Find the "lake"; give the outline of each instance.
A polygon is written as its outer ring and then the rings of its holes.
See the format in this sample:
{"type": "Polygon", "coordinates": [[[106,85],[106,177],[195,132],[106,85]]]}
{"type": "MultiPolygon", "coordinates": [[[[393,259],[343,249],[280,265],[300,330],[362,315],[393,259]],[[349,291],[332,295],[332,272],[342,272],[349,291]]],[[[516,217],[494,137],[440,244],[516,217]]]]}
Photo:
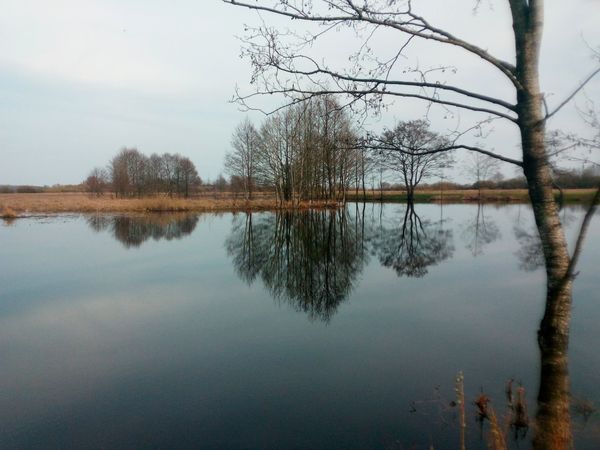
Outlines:
{"type": "MultiPolygon", "coordinates": [[[[349,204],[345,211],[312,211],[283,213],[129,216],[64,216],[24,219],[0,225],[0,448],[243,448],[378,449],[423,448],[459,448],[459,421],[454,382],[460,371],[464,376],[467,448],[487,448],[488,421],[478,422],[474,400],[484,391],[500,419],[507,411],[506,386],[511,378],[514,392],[523,386],[529,420],[534,421],[540,366],[536,334],[545,304],[545,276],[530,208],[525,205],[416,205],[414,212],[399,204],[349,204]]],[[[598,352],[600,313],[600,217],[593,218],[576,279],[569,354],[573,431],[577,448],[600,448],[600,420],[593,407],[600,403],[600,357],[598,352]]],[[[580,207],[566,207],[561,213],[572,243],[584,213],[580,207]]],[[[533,430],[512,427],[508,435],[511,447],[529,448],[533,430]]]]}

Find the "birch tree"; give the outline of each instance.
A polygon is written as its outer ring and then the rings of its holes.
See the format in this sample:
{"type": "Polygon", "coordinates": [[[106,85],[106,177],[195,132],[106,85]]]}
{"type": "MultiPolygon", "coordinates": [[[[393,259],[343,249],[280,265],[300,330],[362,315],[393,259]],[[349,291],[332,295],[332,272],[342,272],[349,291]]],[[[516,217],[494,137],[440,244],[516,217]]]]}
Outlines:
{"type": "Polygon", "coordinates": [[[231,144],[233,148],[232,152],[226,154],[225,161],[225,168],[227,173],[231,176],[237,176],[242,180],[246,199],[251,199],[254,191],[256,176],[256,165],[258,157],[259,137],[258,132],[250,120],[247,118],[237,126],[233,134],[231,144]]]}
{"type": "MultiPolygon", "coordinates": [[[[515,58],[509,61],[496,56],[489,51],[442,28],[415,11],[412,2],[365,0],[262,0],[252,1],[222,0],[228,4],[261,12],[264,21],[262,26],[251,29],[244,48],[244,53],[252,63],[255,92],[238,93],[238,101],[249,106],[256,96],[263,94],[282,94],[293,104],[321,95],[339,95],[346,99],[348,105],[379,105],[383,99],[412,99],[447,108],[481,114],[483,118],[506,121],[516,127],[520,137],[521,157],[517,159],[456,138],[438,152],[461,148],[491,156],[519,167],[525,176],[536,225],[542,245],[547,277],[545,311],[539,327],[539,344],[541,355],[541,379],[538,397],[537,427],[534,442],[535,448],[569,448],[572,442],[569,411],[567,356],[572,298],[572,286],[582,239],[578,239],[574,250],[570,254],[553,192],[552,173],[545,141],[547,121],[554,116],[600,71],[599,66],[554,105],[549,105],[540,84],[539,63],[544,24],[544,0],[507,0],[501,3],[510,11],[515,58]],[[416,71],[417,79],[404,78],[393,69],[399,64],[407,47],[418,41],[425,45],[442,45],[471,55],[480,62],[482,74],[489,74],[484,69],[493,69],[511,88],[510,94],[502,98],[488,93],[430,78],[432,72],[416,71]],[[320,38],[343,27],[354,29],[361,36],[366,36],[358,51],[347,56],[352,66],[346,69],[335,69],[322,58],[313,57],[307,50],[318,48],[320,38]],[[373,33],[382,30],[388,32],[390,46],[395,48],[395,56],[390,58],[370,57],[376,64],[362,67],[370,49],[369,40],[373,33]],[[293,31],[268,25],[269,16],[291,19],[294,24],[312,24],[319,27],[316,32],[293,31]]],[[[583,223],[581,237],[586,233],[583,223]]],[[[468,70],[479,70],[469,65],[468,70]]]]}

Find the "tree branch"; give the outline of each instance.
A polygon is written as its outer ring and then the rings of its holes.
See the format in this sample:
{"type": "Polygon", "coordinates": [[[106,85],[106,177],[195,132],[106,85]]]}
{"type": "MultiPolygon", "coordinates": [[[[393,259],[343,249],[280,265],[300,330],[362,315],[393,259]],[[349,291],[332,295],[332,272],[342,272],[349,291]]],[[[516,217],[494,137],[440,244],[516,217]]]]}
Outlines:
{"type": "MultiPolygon", "coordinates": [[[[221,0],[226,3],[247,8],[253,10],[267,12],[292,19],[318,23],[337,22],[359,22],[391,28],[410,35],[424,39],[455,46],[479,57],[498,69],[514,84],[517,89],[521,89],[522,87],[516,76],[516,69],[512,64],[494,57],[490,53],[479,47],[463,40],[445,31],[430,24],[422,17],[411,12],[410,5],[408,11],[399,13],[395,12],[381,13],[375,13],[365,8],[359,8],[351,2],[346,1],[350,6],[352,11],[344,11],[346,15],[312,15],[291,6],[288,1],[282,2],[284,6],[296,12],[281,10],[276,8],[242,2],[235,0],[221,0]],[[395,20],[396,16],[407,16],[408,20],[395,20]]],[[[339,6],[326,2],[334,9],[341,10],[339,6]]]]}
{"type": "Polygon", "coordinates": [[[583,219],[573,253],[568,268],[565,278],[565,282],[575,276],[575,269],[581,253],[583,245],[591,220],[595,213],[600,202],[600,186],[598,186],[597,190],[583,219]]]}
{"type": "MultiPolygon", "coordinates": [[[[406,98],[414,98],[438,104],[455,107],[476,112],[491,114],[503,118],[517,124],[517,119],[506,114],[491,109],[444,100],[438,98],[425,95],[400,92],[396,92],[376,88],[360,90],[352,90],[342,89],[336,90],[332,89],[308,90],[292,87],[281,89],[271,89],[264,92],[258,92],[244,96],[238,96],[238,99],[249,109],[256,109],[248,107],[245,101],[250,98],[260,95],[267,94],[288,94],[292,93],[305,95],[306,99],[321,95],[336,95],[343,94],[351,96],[357,100],[368,95],[387,95],[406,98]]],[[[291,104],[297,103],[305,100],[305,98],[292,102],[291,104]]],[[[271,112],[279,111],[282,107],[281,107],[271,112]]]]}
{"type": "Polygon", "coordinates": [[[459,87],[437,83],[393,80],[374,78],[368,78],[356,77],[321,68],[313,59],[305,56],[294,56],[289,59],[300,58],[306,59],[315,65],[316,69],[305,71],[297,69],[290,69],[272,61],[272,66],[281,71],[292,74],[297,74],[307,76],[311,76],[319,74],[327,75],[335,79],[359,83],[371,83],[377,85],[385,85],[430,88],[454,92],[462,95],[482,101],[492,103],[503,107],[511,111],[516,111],[516,106],[508,102],[489,96],[464,89],[459,87]]]}
{"type": "Polygon", "coordinates": [[[547,113],[543,120],[545,121],[554,115],[575,97],[577,93],[581,91],[589,81],[591,81],[600,71],[600,67],[599,67],[591,73],[585,80],[581,82],[577,88],[550,113],[547,113]]]}
{"type": "Polygon", "coordinates": [[[513,164],[519,167],[523,167],[523,163],[521,161],[506,157],[490,151],[478,147],[460,144],[454,144],[430,150],[425,150],[416,152],[408,150],[405,150],[396,146],[390,145],[378,139],[374,139],[375,141],[381,143],[376,145],[367,145],[363,147],[375,150],[380,150],[395,151],[411,156],[418,155],[418,156],[434,154],[444,152],[448,152],[453,150],[462,149],[483,154],[499,160],[505,162],[513,164]]]}

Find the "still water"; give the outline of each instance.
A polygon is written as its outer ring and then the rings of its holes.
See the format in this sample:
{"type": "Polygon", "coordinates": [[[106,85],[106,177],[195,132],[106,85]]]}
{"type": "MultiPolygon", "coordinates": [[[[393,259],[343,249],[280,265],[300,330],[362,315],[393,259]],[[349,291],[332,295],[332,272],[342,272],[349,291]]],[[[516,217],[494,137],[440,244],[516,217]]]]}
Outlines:
{"type": "MultiPolygon", "coordinates": [[[[483,390],[500,418],[505,415],[507,380],[525,388],[528,415],[533,422],[539,375],[539,353],[535,335],[544,308],[545,280],[530,208],[526,206],[418,205],[412,212],[404,205],[349,205],[346,212],[322,212],[154,216],[64,216],[0,224],[0,448],[324,448],[459,448],[459,424],[454,387],[457,372],[465,378],[467,448],[485,448],[489,423],[478,423],[473,402],[483,390]]],[[[594,409],[600,402],[600,295],[600,217],[593,219],[575,283],[569,359],[574,437],[577,448],[600,448],[600,419],[594,409]]],[[[562,214],[572,241],[577,234],[583,211],[567,207],[562,214]]],[[[509,430],[511,447],[529,448],[533,431],[509,430]]]]}

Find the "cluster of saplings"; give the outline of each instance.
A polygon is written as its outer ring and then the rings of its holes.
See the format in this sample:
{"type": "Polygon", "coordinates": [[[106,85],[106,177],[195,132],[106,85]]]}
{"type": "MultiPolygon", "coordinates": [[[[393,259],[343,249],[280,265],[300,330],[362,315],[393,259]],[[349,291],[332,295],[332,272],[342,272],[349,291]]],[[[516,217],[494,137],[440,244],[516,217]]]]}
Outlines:
{"type": "Polygon", "coordinates": [[[161,155],[153,154],[148,157],[134,148],[123,148],[109,163],[106,168],[94,168],[84,183],[89,192],[99,195],[110,189],[117,197],[139,197],[147,195],[164,194],[187,197],[201,185],[201,180],[193,163],[190,159],[179,154],[165,153],[161,155]]]}
{"type": "Polygon", "coordinates": [[[235,183],[241,186],[249,200],[257,189],[267,189],[275,192],[279,202],[310,200],[314,199],[344,201],[349,187],[365,184],[367,162],[365,152],[358,144],[359,135],[353,126],[350,116],[333,97],[324,96],[303,101],[267,117],[258,128],[246,118],[235,130],[232,139],[233,150],[225,156],[225,169],[235,183]]]}

